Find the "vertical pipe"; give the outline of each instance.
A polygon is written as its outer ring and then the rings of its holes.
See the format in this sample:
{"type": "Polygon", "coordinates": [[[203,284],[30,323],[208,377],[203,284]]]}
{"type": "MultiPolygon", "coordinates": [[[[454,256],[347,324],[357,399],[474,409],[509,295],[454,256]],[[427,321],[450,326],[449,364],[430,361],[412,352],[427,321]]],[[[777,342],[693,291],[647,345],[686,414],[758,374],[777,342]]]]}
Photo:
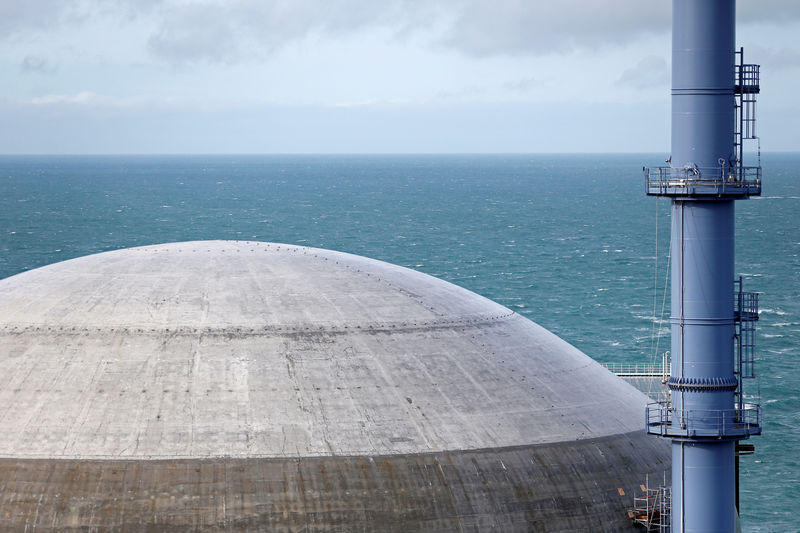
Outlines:
{"type": "Polygon", "coordinates": [[[735,506],[737,514],[739,514],[740,494],[739,495],[740,477],[740,463],[738,450],[738,446],[735,446],[734,452],[735,454],[735,506]]]}
{"type": "MultiPolygon", "coordinates": [[[[735,504],[734,439],[694,439],[692,431],[708,431],[733,422],[722,417],[733,408],[736,383],[733,361],[734,318],[733,314],[734,220],[734,200],[727,198],[686,197],[673,199],[672,304],[672,367],[669,381],[674,409],[672,425],[688,430],[685,438],[673,441],[673,480],[678,482],[673,494],[673,528],[682,533],[730,533],[735,527],[735,504]]],[[[717,177],[720,167],[735,164],[734,141],[734,42],[735,0],[673,0],[672,118],[672,167],[680,169],[692,169],[696,176],[717,177]]]]}

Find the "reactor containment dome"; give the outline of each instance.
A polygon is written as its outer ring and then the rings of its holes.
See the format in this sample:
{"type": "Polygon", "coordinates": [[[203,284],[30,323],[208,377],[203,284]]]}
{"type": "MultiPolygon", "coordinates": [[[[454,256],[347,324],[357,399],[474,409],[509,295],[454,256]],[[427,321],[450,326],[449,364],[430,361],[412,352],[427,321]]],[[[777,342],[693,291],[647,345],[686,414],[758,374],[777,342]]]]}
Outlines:
{"type": "Polygon", "coordinates": [[[0,530],[55,531],[629,531],[630,492],[649,474],[660,477],[669,466],[669,445],[647,437],[641,426],[646,397],[564,341],[529,320],[474,293],[416,271],[349,254],[297,246],[251,242],[208,241],[167,244],[100,253],[28,271],[0,281],[0,530]]]}

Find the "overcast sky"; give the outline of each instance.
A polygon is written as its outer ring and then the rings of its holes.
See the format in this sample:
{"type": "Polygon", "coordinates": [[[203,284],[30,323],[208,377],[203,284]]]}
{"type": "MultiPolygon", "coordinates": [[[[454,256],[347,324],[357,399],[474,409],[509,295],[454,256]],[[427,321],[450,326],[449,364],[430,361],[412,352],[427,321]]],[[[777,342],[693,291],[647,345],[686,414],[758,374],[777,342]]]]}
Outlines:
{"type": "MultiPolygon", "coordinates": [[[[670,1],[659,0],[0,0],[0,153],[365,153],[492,152],[669,152],[670,1]]],[[[759,132],[766,151],[799,150],[800,4],[797,0],[738,0],[738,40],[749,62],[762,63],[762,93],[759,99],[759,132]]]]}

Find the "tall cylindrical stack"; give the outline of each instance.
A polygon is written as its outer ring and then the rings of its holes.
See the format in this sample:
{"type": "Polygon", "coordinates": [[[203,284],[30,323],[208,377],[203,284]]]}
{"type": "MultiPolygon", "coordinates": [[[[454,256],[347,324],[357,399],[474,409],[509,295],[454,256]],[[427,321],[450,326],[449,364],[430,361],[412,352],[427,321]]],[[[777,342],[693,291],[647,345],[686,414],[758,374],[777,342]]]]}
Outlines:
{"type": "Polygon", "coordinates": [[[648,194],[672,197],[671,329],[672,357],[670,381],[671,402],[648,408],[648,432],[672,439],[672,530],[680,532],[731,532],[735,529],[736,511],[735,453],[737,440],[760,432],[760,415],[749,421],[746,410],[736,407],[740,366],[734,357],[737,332],[734,293],[734,201],[760,192],[760,171],[757,181],[749,181],[740,170],[741,151],[737,144],[735,62],[735,0],[673,0],[672,111],[672,150],[669,169],[646,169],[648,194]]]}
{"type": "MultiPolygon", "coordinates": [[[[733,392],[736,386],[733,361],[734,200],[689,198],[673,200],[673,244],[671,317],[673,365],[669,382],[673,400],[673,425],[714,424],[717,413],[734,406],[733,392]]],[[[724,165],[732,166],[734,157],[734,90],[735,0],[698,1],[694,0],[674,0],[673,5],[672,166],[696,168],[700,172],[724,165]]],[[[735,489],[734,478],[734,440],[705,442],[682,439],[673,441],[673,523],[682,531],[729,532],[734,530],[735,489]]]]}

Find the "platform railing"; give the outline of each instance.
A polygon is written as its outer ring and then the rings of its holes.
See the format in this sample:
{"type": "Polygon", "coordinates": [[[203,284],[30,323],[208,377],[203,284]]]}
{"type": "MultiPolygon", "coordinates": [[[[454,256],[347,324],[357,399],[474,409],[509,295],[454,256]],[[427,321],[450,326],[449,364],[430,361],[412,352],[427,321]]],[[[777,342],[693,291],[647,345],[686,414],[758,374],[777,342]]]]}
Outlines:
{"type": "Polygon", "coordinates": [[[759,293],[755,292],[746,292],[741,291],[735,292],[736,304],[735,312],[738,318],[742,320],[758,320],[759,307],[758,302],[759,293]]]}
{"type": "Polygon", "coordinates": [[[718,409],[677,409],[672,406],[670,401],[647,404],[646,413],[646,425],[648,433],[673,438],[687,437],[696,438],[700,437],[717,438],[745,438],[751,435],[761,434],[762,424],[761,406],[757,404],[744,404],[744,408],[718,409]]]}
{"type": "Polygon", "coordinates": [[[669,375],[669,367],[661,363],[602,363],[606,369],[619,376],[642,376],[661,377],[669,375]]]}
{"type": "Polygon", "coordinates": [[[760,92],[760,65],[756,64],[735,64],[735,93],[756,93],[760,92]]]}
{"type": "Polygon", "coordinates": [[[761,174],[762,170],[760,166],[744,167],[723,165],[716,167],[643,167],[647,195],[682,196],[698,195],[709,196],[740,196],[759,195],[761,191],[761,174]]]}

